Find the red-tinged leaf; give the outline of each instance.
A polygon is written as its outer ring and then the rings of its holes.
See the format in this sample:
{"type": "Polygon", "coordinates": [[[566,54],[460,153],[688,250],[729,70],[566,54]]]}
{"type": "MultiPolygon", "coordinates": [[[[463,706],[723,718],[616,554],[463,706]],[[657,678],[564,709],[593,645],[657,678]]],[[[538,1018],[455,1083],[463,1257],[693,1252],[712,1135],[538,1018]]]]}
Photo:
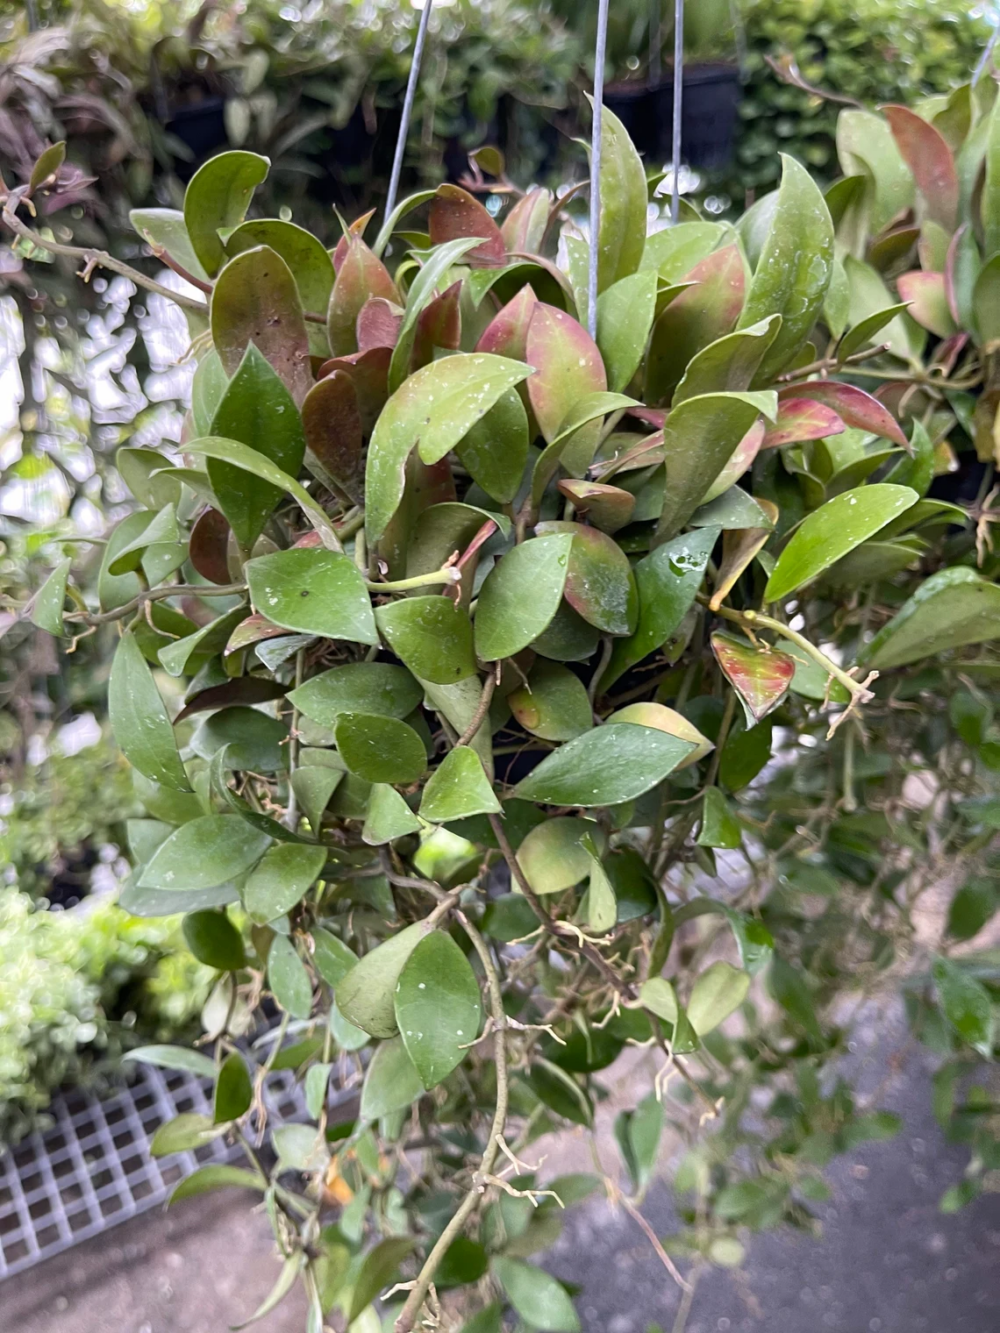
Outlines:
{"type": "Polygon", "coordinates": [[[959,356],[969,341],[971,336],[965,332],[960,332],[941,342],[935,352],[932,365],[936,368],[940,368],[941,373],[946,377],[953,372],[959,356]]]}
{"type": "Polygon", "coordinates": [[[539,250],[545,234],[552,202],[552,194],[546,189],[534,186],[511,209],[500,228],[502,237],[508,251],[534,253],[539,250]]]}
{"type": "Polygon", "coordinates": [[[378,349],[395,349],[403,319],[403,312],[393,299],[382,297],[372,297],[364,303],[357,316],[356,327],[357,350],[362,353],[378,349]]]}
{"type": "Polygon", "coordinates": [[[526,357],[528,330],[535,308],[539,303],[531,285],[526,285],[497,314],[479,338],[475,350],[504,356],[516,360],[524,361],[526,357]]]}
{"type": "Polygon", "coordinates": [[[647,360],[646,397],[650,402],[666,401],[682,377],[690,359],[705,347],[733,330],[742,312],[746,294],[746,270],[744,260],[738,246],[734,244],[713,252],[697,263],[685,276],[685,280],[695,284],[680,293],[667,307],[654,323],[647,360]]]}
{"type": "Polygon", "coordinates": [[[239,623],[232,632],[224,650],[224,657],[253,645],[269,639],[288,635],[288,630],[275,624],[259,613],[255,613],[239,623]]]}
{"type": "Polygon", "coordinates": [[[421,368],[433,359],[434,349],[458,350],[461,342],[461,320],[460,299],[462,282],[458,281],[432,300],[418,316],[411,360],[411,371],[421,368]]]}
{"type": "Polygon", "coordinates": [[[320,378],[339,370],[349,374],[354,384],[364,437],[369,438],[388,397],[388,372],[391,359],[391,349],[386,347],[373,347],[346,357],[329,359],[319,369],[320,378]]]}
{"type": "Polygon", "coordinates": [[[367,224],[374,215],[376,210],[372,209],[349,224],[348,232],[340,238],[333,252],[332,259],[335,274],[339,274],[340,270],[348,252],[349,242],[351,236],[363,237],[367,224]]]}
{"type": "Polygon", "coordinates": [[[871,395],[856,387],[833,381],[811,381],[806,384],[779,391],[779,412],[783,403],[792,398],[807,395],[812,400],[832,407],[847,426],[861,429],[891,440],[909,451],[910,445],[899,424],[887,409],[871,395]]]}
{"type": "Polygon", "coordinates": [[[483,243],[466,254],[465,261],[472,267],[489,267],[506,263],[506,247],[499,228],[484,206],[465,190],[453,184],[441,184],[429,209],[429,230],[431,245],[436,246],[452,240],[479,237],[483,237],[483,243]]]}
{"type": "Polygon", "coordinates": [[[271,701],[283,697],[289,687],[271,679],[246,675],[209,688],[198,693],[172,721],[175,725],[198,713],[222,709],[233,706],[250,706],[271,701]]]}
{"type": "Polygon", "coordinates": [[[642,406],[626,409],[626,415],[630,416],[649,426],[655,431],[664,429],[667,413],[664,409],[656,409],[642,406]]]}
{"type": "Polygon", "coordinates": [[[628,558],[614,540],[596,528],[576,523],[559,521],[545,521],[536,525],[536,533],[540,535],[566,533],[573,537],[563,592],[566,601],[585,620],[605,633],[623,637],[634,632],[638,615],[638,594],[628,558]]]}
{"type": "Polygon", "coordinates": [[[909,167],[926,207],[926,214],[950,232],[955,228],[959,199],[959,184],[954,158],[947,143],[939,131],[915,112],[904,106],[890,105],[882,108],[900,152],[909,167]]]}
{"type": "Polygon", "coordinates": [[[779,515],[778,507],[766,499],[758,499],[756,502],[770,520],[770,526],[724,531],[722,559],[715,580],[715,589],[709,604],[711,611],[717,611],[741,575],[749,566],[770,537],[779,515]]]}
{"type": "Polygon", "coordinates": [[[635,508],[635,497],[629,492],[612,485],[573,479],[564,479],[557,483],[559,491],[569,499],[578,513],[584,514],[595,527],[610,534],[627,525],[635,508]]]}
{"type": "Polygon", "coordinates": [[[948,338],[957,331],[949,306],[944,273],[913,271],[897,277],[897,286],[901,300],[909,302],[910,306],[909,312],[916,321],[940,338],[948,338]]]}
{"type": "Polygon", "coordinates": [[[779,400],[779,408],[776,422],[767,424],[761,447],[767,449],[823,438],[841,433],[845,430],[845,422],[833,408],[807,397],[791,397],[779,400]]]}
{"type": "MultiPolygon", "coordinates": [[[[559,434],[561,425],[573,408],[587,395],[608,390],[606,372],[597,346],[585,329],[573,317],[553,307],[538,302],[534,309],[528,330],[525,360],[536,371],[527,382],[529,399],[543,437],[549,443],[559,434]]],[[[602,421],[598,419],[583,426],[569,439],[561,454],[562,464],[570,474],[580,475],[591,462],[602,430],[602,421]]]]}
{"type": "Polygon", "coordinates": [[[393,280],[382,262],[359,237],[351,235],[347,239],[347,249],[337,274],[330,300],[327,325],[331,351],[337,356],[349,354],[359,350],[358,317],[364,306],[371,298],[380,298],[398,303],[399,296],[393,280]]]}
{"type": "Polygon", "coordinates": [[[261,246],[242,252],[226,264],[216,281],[211,300],[211,325],[213,341],[227,376],[231,379],[238,371],[249,344],[253,343],[281,379],[297,404],[301,403],[312,383],[308,336],[295,280],[286,262],[272,248],[261,246]]]}
{"type": "Polygon", "coordinates": [[[194,568],[203,577],[218,585],[228,584],[231,580],[228,562],[228,551],[231,529],[228,521],[220,511],[210,507],[203,511],[193,525],[189,542],[189,557],[194,568]]]}
{"type": "Polygon", "coordinates": [[[702,503],[706,504],[725,493],[747,472],[752,465],[757,454],[763,446],[766,424],[764,418],[759,418],[746,433],[726,465],[707,492],[702,503]]]}
{"type": "Polygon", "coordinates": [[[728,636],[716,633],[711,636],[711,646],[722,671],[733,687],[744,706],[749,725],[758,722],[777,706],[787,691],[795,672],[796,661],[787,654],[773,649],[756,648],[728,636]]]}
{"type": "Polygon", "coordinates": [[[356,504],[363,503],[363,481],[364,471],[362,422],[354,380],[346,370],[336,370],[313,386],[302,404],[302,422],[307,446],[322,466],[356,504]]]}

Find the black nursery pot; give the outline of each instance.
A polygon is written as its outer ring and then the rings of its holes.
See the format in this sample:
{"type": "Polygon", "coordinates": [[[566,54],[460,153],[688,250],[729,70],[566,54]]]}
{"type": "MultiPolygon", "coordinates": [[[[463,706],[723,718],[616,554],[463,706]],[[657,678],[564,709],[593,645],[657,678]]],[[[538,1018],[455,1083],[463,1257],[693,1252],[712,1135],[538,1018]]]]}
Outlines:
{"type": "MultiPolygon", "coordinates": [[[[741,91],[739,71],[734,65],[712,64],[684,68],[681,136],[683,161],[697,170],[710,171],[725,167],[732,159],[741,91]]],[[[670,161],[672,146],[674,80],[672,74],[657,84],[637,90],[616,90],[605,97],[605,103],[624,123],[637,147],[647,158],[662,162],[670,161]],[[620,100],[624,115],[615,99],[620,100]]]]}
{"type": "Polygon", "coordinates": [[[188,179],[206,157],[221,148],[229,146],[225,122],[225,99],[221,96],[209,96],[195,103],[181,106],[174,110],[164,126],[165,130],[185,144],[192,154],[191,161],[175,163],[178,176],[183,180],[188,179]]]}

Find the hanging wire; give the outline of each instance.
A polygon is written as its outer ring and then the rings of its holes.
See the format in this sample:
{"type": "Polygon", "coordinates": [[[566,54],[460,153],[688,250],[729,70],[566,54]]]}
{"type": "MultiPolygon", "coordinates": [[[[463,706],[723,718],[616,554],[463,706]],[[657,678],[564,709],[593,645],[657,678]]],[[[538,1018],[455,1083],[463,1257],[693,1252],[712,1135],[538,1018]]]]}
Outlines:
{"type": "Polygon", "coordinates": [[[409,74],[385,207],[385,217],[390,217],[396,204],[413,106],[415,99],[426,36],[433,0],[424,0],[418,27],[413,57],[409,74]]]}
{"type": "Polygon", "coordinates": [[[596,337],[597,313],[600,209],[600,184],[602,144],[604,74],[605,66],[609,0],[599,0],[595,54],[592,136],[590,204],[590,245],[588,279],[588,327],[591,337],[596,337]]]}
{"type": "Polygon", "coordinates": [[[676,225],[679,219],[680,189],[681,133],[683,94],[684,18],[684,0],[675,0],[674,65],[672,147],[672,163],[673,175],[671,205],[671,224],[676,225]]]}
{"type": "Polygon", "coordinates": [[[977,84],[983,73],[991,61],[1000,35],[1000,6],[997,6],[994,18],[994,30],[975,69],[972,80],[973,87],[977,84]]]}

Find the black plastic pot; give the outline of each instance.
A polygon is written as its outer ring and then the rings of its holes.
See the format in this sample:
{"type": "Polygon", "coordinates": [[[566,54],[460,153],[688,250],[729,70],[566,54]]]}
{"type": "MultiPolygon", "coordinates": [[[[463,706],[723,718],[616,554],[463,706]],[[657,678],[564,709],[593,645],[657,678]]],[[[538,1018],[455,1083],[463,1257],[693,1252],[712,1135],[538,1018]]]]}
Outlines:
{"type": "MultiPolygon", "coordinates": [[[[738,68],[725,63],[684,68],[681,136],[682,160],[691,167],[704,171],[718,170],[732,159],[741,89],[738,68]]],[[[674,82],[671,74],[655,85],[620,85],[607,90],[604,102],[622,121],[640,152],[654,162],[669,162],[672,153],[673,98],[674,82]]]]}
{"type": "Polygon", "coordinates": [[[191,161],[176,163],[177,173],[182,180],[190,177],[204,158],[221,148],[229,146],[225,122],[225,99],[221,96],[210,96],[194,103],[177,107],[163,126],[167,132],[184,143],[191,153],[191,161]]]}

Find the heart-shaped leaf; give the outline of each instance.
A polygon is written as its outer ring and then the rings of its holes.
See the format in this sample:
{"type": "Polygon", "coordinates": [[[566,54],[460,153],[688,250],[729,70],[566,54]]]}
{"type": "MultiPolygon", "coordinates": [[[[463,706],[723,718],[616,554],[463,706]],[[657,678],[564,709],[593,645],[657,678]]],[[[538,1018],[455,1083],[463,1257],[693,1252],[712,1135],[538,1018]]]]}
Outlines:
{"type": "Polygon", "coordinates": [[[476,668],[472,625],[466,612],[445,596],[422,596],[401,599],[376,609],[376,622],[379,630],[393,652],[416,676],[441,684],[450,684],[475,674],[476,668]]]}
{"type": "Polygon", "coordinates": [[[379,782],[372,787],[361,837],[365,843],[375,846],[386,844],[397,838],[420,831],[422,825],[403,798],[392,786],[379,782]]]}
{"type": "Polygon", "coordinates": [[[486,662],[513,656],[522,650],[548,626],[558,608],[566,581],[573,538],[568,532],[533,538],[514,547],[496,563],[481,587],[474,625],[476,654],[486,662]]]}
{"type": "Polygon", "coordinates": [[[295,548],[248,561],[245,570],[251,598],[256,609],[275,623],[299,632],[372,645],[379,642],[369,596],[363,578],[351,559],[344,554],[319,548],[295,548]]]}
{"type": "Polygon", "coordinates": [[[468,1046],[478,1038],[481,1018],[481,1004],[479,986],[471,967],[462,951],[449,935],[441,931],[433,931],[419,942],[407,959],[400,974],[394,997],[395,1014],[401,1038],[425,1088],[434,1088],[463,1060],[468,1046]]]}
{"type": "Polygon", "coordinates": [[[748,644],[722,634],[712,634],[711,639],[712,650],[724,674],[735,690],[745,710],[748,726],[753,726],[778,705],[790,686],[795,670],[795,660],[787,654],[773,649],[755,648],[748,644]]]}
{"type": "Polygon", "coordinates": [[[501,807],[477,754],[469,746],[461,745],[452,749],[431,775],[424,789],[420,807],[421,818],[434,823],[446,823],[480,814],[501,812],[501,807]]]}

